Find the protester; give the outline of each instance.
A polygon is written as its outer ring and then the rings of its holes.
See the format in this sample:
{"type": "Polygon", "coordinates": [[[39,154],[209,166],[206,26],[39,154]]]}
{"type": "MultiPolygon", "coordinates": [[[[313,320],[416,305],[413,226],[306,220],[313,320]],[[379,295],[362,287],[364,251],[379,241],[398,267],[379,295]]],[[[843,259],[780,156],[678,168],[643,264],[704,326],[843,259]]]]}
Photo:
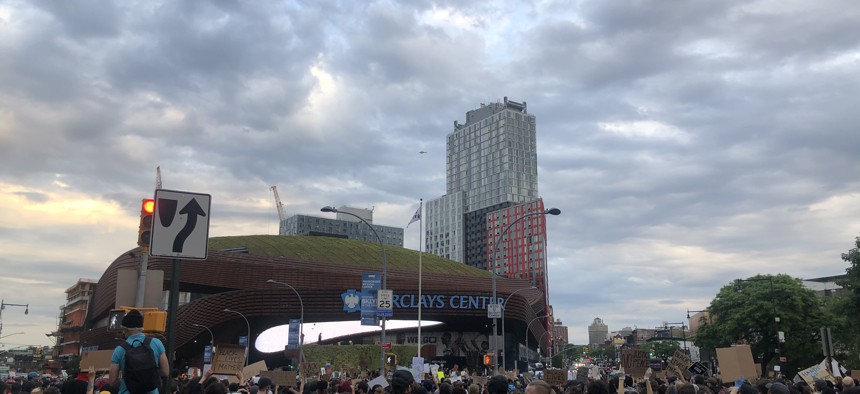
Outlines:
{"type": "MultiPolygon", "coordinates": [[[[138,310],[132,308],[123,318],[121,323],[123,330],[123,335],[126,339],[127,346],[125,347],[121,345],[116,347],[112,356],[109,374],[109,381],[112,386],[118,386],[118,394],[130,394],[129,390],[125,383],[129,377],[126,370],[126,353],[132,350],[125,348],[143,346],[147,340],[154,354],[156,367],[161,376],[165,377],[169,376],[169,361],[166,354],[164,346],[160,340],[156,338],[147,338],[143,333],[143,317],[138,310]],[[121,372],[123,375],[123,379],[118,378],[121,372]]],[[[151,394],[158,394],[158,389],[157,387],[149,392],[151,394]]]]}
{"type": "Polygon", "coordinates": [[[412,394],[412,386],[414,382],[414,378],[409,371],[401,370],[396,370],[392,376],[391,381],[391,385],[393,394],[412,394]]]}

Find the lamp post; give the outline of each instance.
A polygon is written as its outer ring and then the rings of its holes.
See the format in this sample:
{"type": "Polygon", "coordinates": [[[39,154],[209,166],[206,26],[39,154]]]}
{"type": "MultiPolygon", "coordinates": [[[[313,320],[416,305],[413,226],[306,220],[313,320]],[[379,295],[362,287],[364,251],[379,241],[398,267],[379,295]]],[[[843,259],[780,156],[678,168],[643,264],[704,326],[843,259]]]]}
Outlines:
{"type": "Polygon", "coordinates": [[[293,291],[299,299],[300,303],[300,313],[299,336],[299,341],[298,345],[299,355],[299,366],[302,362],[303,346],[303,335],[304,313],[303,302],[302,298],[299,293],[295,288],[288,284],[284,282],[269,279],[266,283],[271,283],[283,285],[287,287],[293,291]]]}
{"type": "MultiPolygon", "coordinates": [[[[494,258],[493,265],[488,264],[488,268],[491,268],[492,276],[492,291],[493,295],[490,303],[494,305],[498,302],[497,297],[497,293],[496,278],[498,274],[497,272],[497,263],[499,260],[499,254],[501,250],[500,243],[503,237],[511,227],[521,220],[531,216],[540,215],[558,215],[562,212],[557,208],[552,208],[538,212],[533,212],[525,214],[513,221],[507,226],[503,230],[495,240],[494,247],[494,258]]],[[[494,365],[494,373],[498,374],[499,363],[498,362],[498,343],[497,320],[494,316],[493,321],[493,348],[495,356],[494,365]]]]}
{"type": "Polygon", "coordinates": [[[214,336],[212,332],[207,326],[194,323],[190,324],[195,327],[204,328],[210,335],[210,346],[213,346],[213,352],[214,350],[214,336]]]}
{"type": "Polygon", "coordinates": [[[529,357],[528,355],[529,351],[528,342],[528,337],[530,324],[536,320],[550,316],[548,315],[543,315],[534,318],[528,323],[525,330],[526,360],[526,370],[528,370],[529,357]]]}
{"type": "MultiPolygon", "coordinates": [[[[357,215],[347,211],[342,211],[330,206],[326,206],[320,209],[322,212],[333,213],[340,213],[355,217],[356,218],[369,227],[378,240],[381,250],[383,266],[382,285],[382,290],[387,290],[387,260],[384,245],[381,238],[373,226],[363,218],[357,215]]],[[[380,348],[380,376],[385,376],[385,352],[381,345],[380,348]]],[[[382,316],[380,345],[385,344],[386,332],[386,317],[382,316]]]]}
{"type": "MultiPolygon", "coordinates": [[[[740,282],[761,282],[765,281],[769,282],[770,299],[772,306],[774,337],[774,352],[776,359],[775,365],[780,367],[781,372],[781,362],[780,358],[781,356],[779,347],[780,339],[780,334],[778,326],[780,319],[777,314],[775,297],[774,293],[773,278],[771,275],[763,278],[743,279],[736,279],[736,283],[735,286],[737,291],[741,290],[740,282]]],[[[764,369],[767,366],[763,366],[764,369]]]]}
{"type": "Polygon", "coordinates": [[[0,336],[0,339],[2,339],[10,336],[24,334],[24,332],[17,332],[15,333],[8,334],[6,335],[0,336]]]}
{"type": "Polygon", "coordinates": [[[502,315],[501,314],[502,326],[502,342],[503,340],[502,352],[504,355],[504,362],[503,367],[507,368],[506,362],[507,358],[506,346],[505,335],[505,320],[506,322],[505,315],[506,307],[510,298],[515,294],[520,291],[528,289],[536,289],[535,285],[530,287],[522,288],[517,290],[513,292],[506,298],[504,303],[501,307],[501,311],[502,315]]]}
{"type": "Polygon", "coordinates": [[[246,345],[245,360],[245,366],[248,366],[250,344],[251,342],[251,334],[250,325],[248,320],[245,315],[237,311],[229,309],[224,309],[223,312],[228,312],[235,313],[239,315],[244,319],[246,323],[248,336],[246,345]]]}
{"type": "Polygon", "coordinates": [[[27,315],[29,310],[29,305],[27,304],[21,304],[5,303],[5,301],[4,300],[0,300],[0,334],[2,334],[2,311],[5,310],[6,306],[10,306],[25,307],[25,309],[24,314],[27,315]]]}

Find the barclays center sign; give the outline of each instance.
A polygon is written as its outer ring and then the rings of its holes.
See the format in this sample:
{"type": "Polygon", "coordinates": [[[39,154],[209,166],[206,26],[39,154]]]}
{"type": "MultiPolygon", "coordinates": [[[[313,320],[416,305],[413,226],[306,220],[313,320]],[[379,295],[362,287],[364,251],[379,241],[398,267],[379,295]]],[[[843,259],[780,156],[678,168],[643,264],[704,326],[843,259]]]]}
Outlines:
{"type": "MultiPolygon", "coordinates": [[[[485,310],[491,304],[492,296],[458,295],[424,294],[420,297],[416,294],[394,294],[392,302],[395,309],[417,309],[420,305],[422,309],[452,309],[485,310]]],[[[343,302],[343,310],[346,312],[358,312],[362,310],[362,304],[370,300],[375,300],[375,294],[365,294],[366,292],[351,289],[341,294],[343,302]]],[[[498,297],[497,304],[504,304],[504,298],[498,297]]],[[[365,305],[366,308],[371,305],[365,305]]]]}

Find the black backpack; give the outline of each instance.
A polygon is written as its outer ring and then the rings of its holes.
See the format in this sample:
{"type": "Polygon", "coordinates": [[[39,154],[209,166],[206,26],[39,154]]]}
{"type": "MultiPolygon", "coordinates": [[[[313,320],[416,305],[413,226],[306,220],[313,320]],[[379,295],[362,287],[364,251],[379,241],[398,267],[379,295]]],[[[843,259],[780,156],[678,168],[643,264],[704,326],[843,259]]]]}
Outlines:
{"type": "Polygon", "coordinates": [[[155,354],[150,345],[152,338],[148,337],[142,343],[138,340],[134,340],[141,345],[134,347],[127,342],[123,342],[121,345],[125,351],[125,368],[122,374],[127,390],[132,394],[145,394],[157,388],[160,380],[159,369],[156,363],[155,354]]]}

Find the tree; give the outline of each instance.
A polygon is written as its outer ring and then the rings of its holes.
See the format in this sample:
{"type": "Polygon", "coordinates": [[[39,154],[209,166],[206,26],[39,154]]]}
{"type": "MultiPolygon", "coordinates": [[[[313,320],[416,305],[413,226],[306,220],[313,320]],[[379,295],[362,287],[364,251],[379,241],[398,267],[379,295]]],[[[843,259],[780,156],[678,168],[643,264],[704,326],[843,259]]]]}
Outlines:
{"type": "Polygon", "coordinates": [[[860,310],[860,237],[856,237],[854,248],[841,255],[842,260],[848,262],[849,266],[846,270],[846,277],[842,280],[836,282],[846,290],[842,295],[828,302],[827,308],[833,318],[832,330],[834,346],[838,354],[836,358],[850,368],[860,368],[860,314],[856,313],[860,310]]]}
{"type": "Polygon", "coordinates": [[[820,301],[812,290],[805,288],[799,279],[782,274],[776,275],[759,275],[749,278],[736,280],[724,286],[708,307],[710,322],[703,321],[696,334],[695,344],[703,348],[716,348],[727,347],[733,344],[749,344],[754,358],[770,371],[773,365],[782,364],[782,374],[790,376],[798,371],[820,362],[820,327],[828,323],[820,301]],[[785,332],[785,343],[777,344],[777,331],[785,332]],[[780,363],[777,355],[788,358],[786,363],[780,363]],[[775,316],[780,319],[776,323],[775,316]]]}
{"type": "Polygon", "coordinates": [[[675,351],[680,350],[680,343],[674,340],[653,340],[640,345],[640,349],[648,351],[653,354],[653,357],[657,357],[666,360],[674,355],[675,351]]]}

